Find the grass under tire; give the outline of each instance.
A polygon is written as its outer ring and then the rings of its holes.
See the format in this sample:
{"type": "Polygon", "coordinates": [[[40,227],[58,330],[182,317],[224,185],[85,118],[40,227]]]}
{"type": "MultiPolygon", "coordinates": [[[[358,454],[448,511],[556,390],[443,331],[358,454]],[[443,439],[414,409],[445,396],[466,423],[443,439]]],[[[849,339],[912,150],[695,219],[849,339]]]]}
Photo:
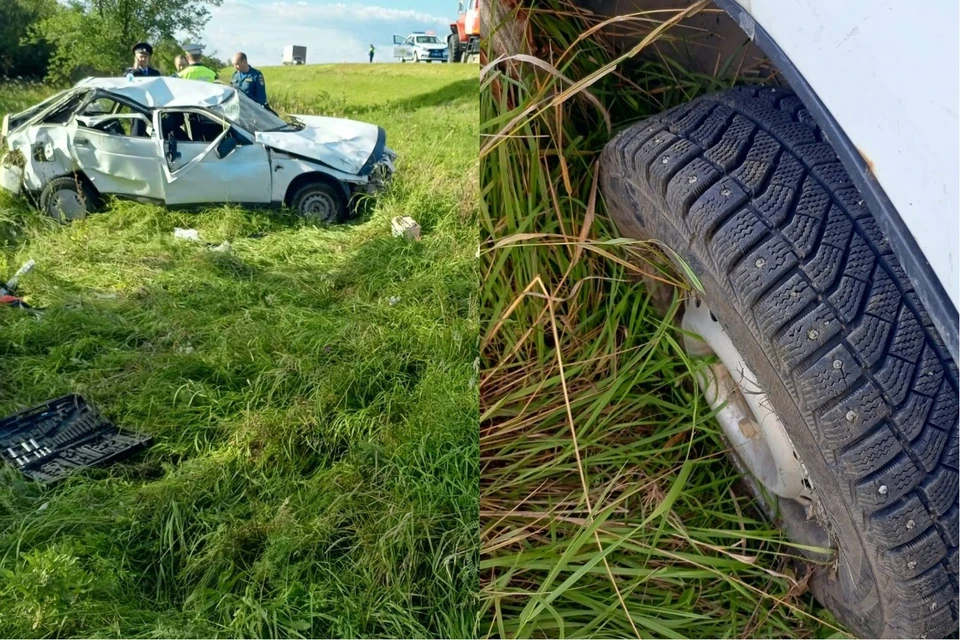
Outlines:
{"type": "Polygon", "coordinates": [[[605,117],[618,128],[729,84],[722,79],[694,76],[668,60],[612,67],[616,55],[600,37],[578,37],[598,21],[558,2],[543,2],[526,16],[544,63],[576,83],[590,77],[594,101],[541,67],[521,60],[517,79],[494,67],[481,82],[482,287],[481,468],[481,535],[482,635],[502,637],[842,637],[830,615],[805,591],[804,576],[794,574],[790,560],[799,553],[762,517],[726,459],[720,430],[697,394],[691,373],[704,363],[688,361],[679,345],[679,334],[671,325],[678,303],[661,319],[642,280],[678,278],[659,270],[655,247],[617,238],[604,215],[595,180],[596,160],[609,138],[605,117]]]}

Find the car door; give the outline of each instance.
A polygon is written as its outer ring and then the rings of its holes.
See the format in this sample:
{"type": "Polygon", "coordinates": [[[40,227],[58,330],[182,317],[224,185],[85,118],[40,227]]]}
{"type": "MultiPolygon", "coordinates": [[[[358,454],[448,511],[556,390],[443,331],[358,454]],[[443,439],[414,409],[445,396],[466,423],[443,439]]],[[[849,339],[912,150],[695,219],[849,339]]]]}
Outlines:
{"type": "Polygon", "coordinates": [[[412,50],[408,45],[404,36],[400,35],[393,35],[394,52],[393,56],[402,61],[409,58],[412,58],[412,50]]]}
{"type": "Polygon", "coordinates": [[[90,102],[67,124],[69,146],[77,163],[101,193],[150,200],[162,201],[164,193],[156,146],[150,136],[152,126],[146,115],[110,98],[99,98],[90,102]]]}
{"type": "Polygon", "coordinates": [[[183,205],[213,203],[266,204],[271,202],[272,180],[268,151],[248,134],[233,126],[228,122],[200,109],[168,109],[154,112],[154,144],[160,155],[166,204],[171,205],[183,205]]]}

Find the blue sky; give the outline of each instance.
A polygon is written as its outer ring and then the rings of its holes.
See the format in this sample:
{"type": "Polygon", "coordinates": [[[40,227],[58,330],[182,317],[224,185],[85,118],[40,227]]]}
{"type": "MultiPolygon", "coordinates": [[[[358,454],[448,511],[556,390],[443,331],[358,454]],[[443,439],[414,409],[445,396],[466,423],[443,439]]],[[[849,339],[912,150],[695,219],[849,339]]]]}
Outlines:
{"type": "Polygon", "coordinates": [[[366,62],[369,45],[374,44],[377,50],[376,62],[392,62],[392,35],[433,30],[443,39],[449,31],[449,25],[457,16],[457,0],[374,0],[367,2],[312,0],[223,0],[222,6],[210,8],[211,18],[204,32],[203,44],[208,52],[227,60],[237,49],[246,52],[251,65],[258,67],[275,66],[281,63],[283,47],[289,44],[307,46],[307,64],[331,62],[366,62]]]}

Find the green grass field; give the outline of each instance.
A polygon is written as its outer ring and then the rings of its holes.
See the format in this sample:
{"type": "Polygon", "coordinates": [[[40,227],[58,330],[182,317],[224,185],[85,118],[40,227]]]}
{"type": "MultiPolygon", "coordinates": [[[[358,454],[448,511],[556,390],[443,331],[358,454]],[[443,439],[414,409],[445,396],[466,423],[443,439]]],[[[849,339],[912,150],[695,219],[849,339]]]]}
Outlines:
{"type": "MultiPolygon", "coordinates": [[[[225,207],[190,214],[127,202],[65,227],[0,194],[0,276],[6,278],[29,257],[38,267],[21,282],[21,294],[47,312],[37,319],[18,310],[0,307],[0,415],[64,394],[79,391],[119,425],[153,435],[154,446],[131,461],[78,475],[53,488],[41,488],[7,467],[0,471],[0,637],[355,637],[464,637],[476,634],[478,457],[476,247],[478,115],[476,66],[358,66],[266,69],[272,104],[286,111],[355,117],[380,124],[400,157],[395,182],[364,217],[345,226],[309,227],[288,214],[225,207]],[[423,225],[423,241],[412,245],[391,236],[389,220],[395,215],[411,215],[423,225]],[[195,227],[206,242],[230,241],[232,250],[223,254],[173,237],[174,227],[195,227]]],[[[0,86],[0,114],[32,103],[49,88],[0,86]]]]}

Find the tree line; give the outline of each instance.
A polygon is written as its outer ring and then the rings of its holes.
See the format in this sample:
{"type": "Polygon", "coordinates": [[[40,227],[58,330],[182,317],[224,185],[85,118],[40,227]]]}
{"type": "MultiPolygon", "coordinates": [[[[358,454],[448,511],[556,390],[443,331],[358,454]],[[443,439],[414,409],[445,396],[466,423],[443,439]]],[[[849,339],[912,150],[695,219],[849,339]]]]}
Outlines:
{"type": "MultiPolygon", "coordinates": [[[[72,0],[65,4],[54,0],[0,0],[0,77],[25,77],[55,83],[72,82],[84,77],[118,75],[133,62],[132,46],[141,41],[150,42],[155,49],[151,65],[168,74],[175,72],[173,60],[182,50],[177,33],[196,39],[210,18],[209,7],[221,5],[222,0],[72,0]]],[[[229,65],[225,61],[207,55],[206,64],[215,70],[229,65]]]]}

